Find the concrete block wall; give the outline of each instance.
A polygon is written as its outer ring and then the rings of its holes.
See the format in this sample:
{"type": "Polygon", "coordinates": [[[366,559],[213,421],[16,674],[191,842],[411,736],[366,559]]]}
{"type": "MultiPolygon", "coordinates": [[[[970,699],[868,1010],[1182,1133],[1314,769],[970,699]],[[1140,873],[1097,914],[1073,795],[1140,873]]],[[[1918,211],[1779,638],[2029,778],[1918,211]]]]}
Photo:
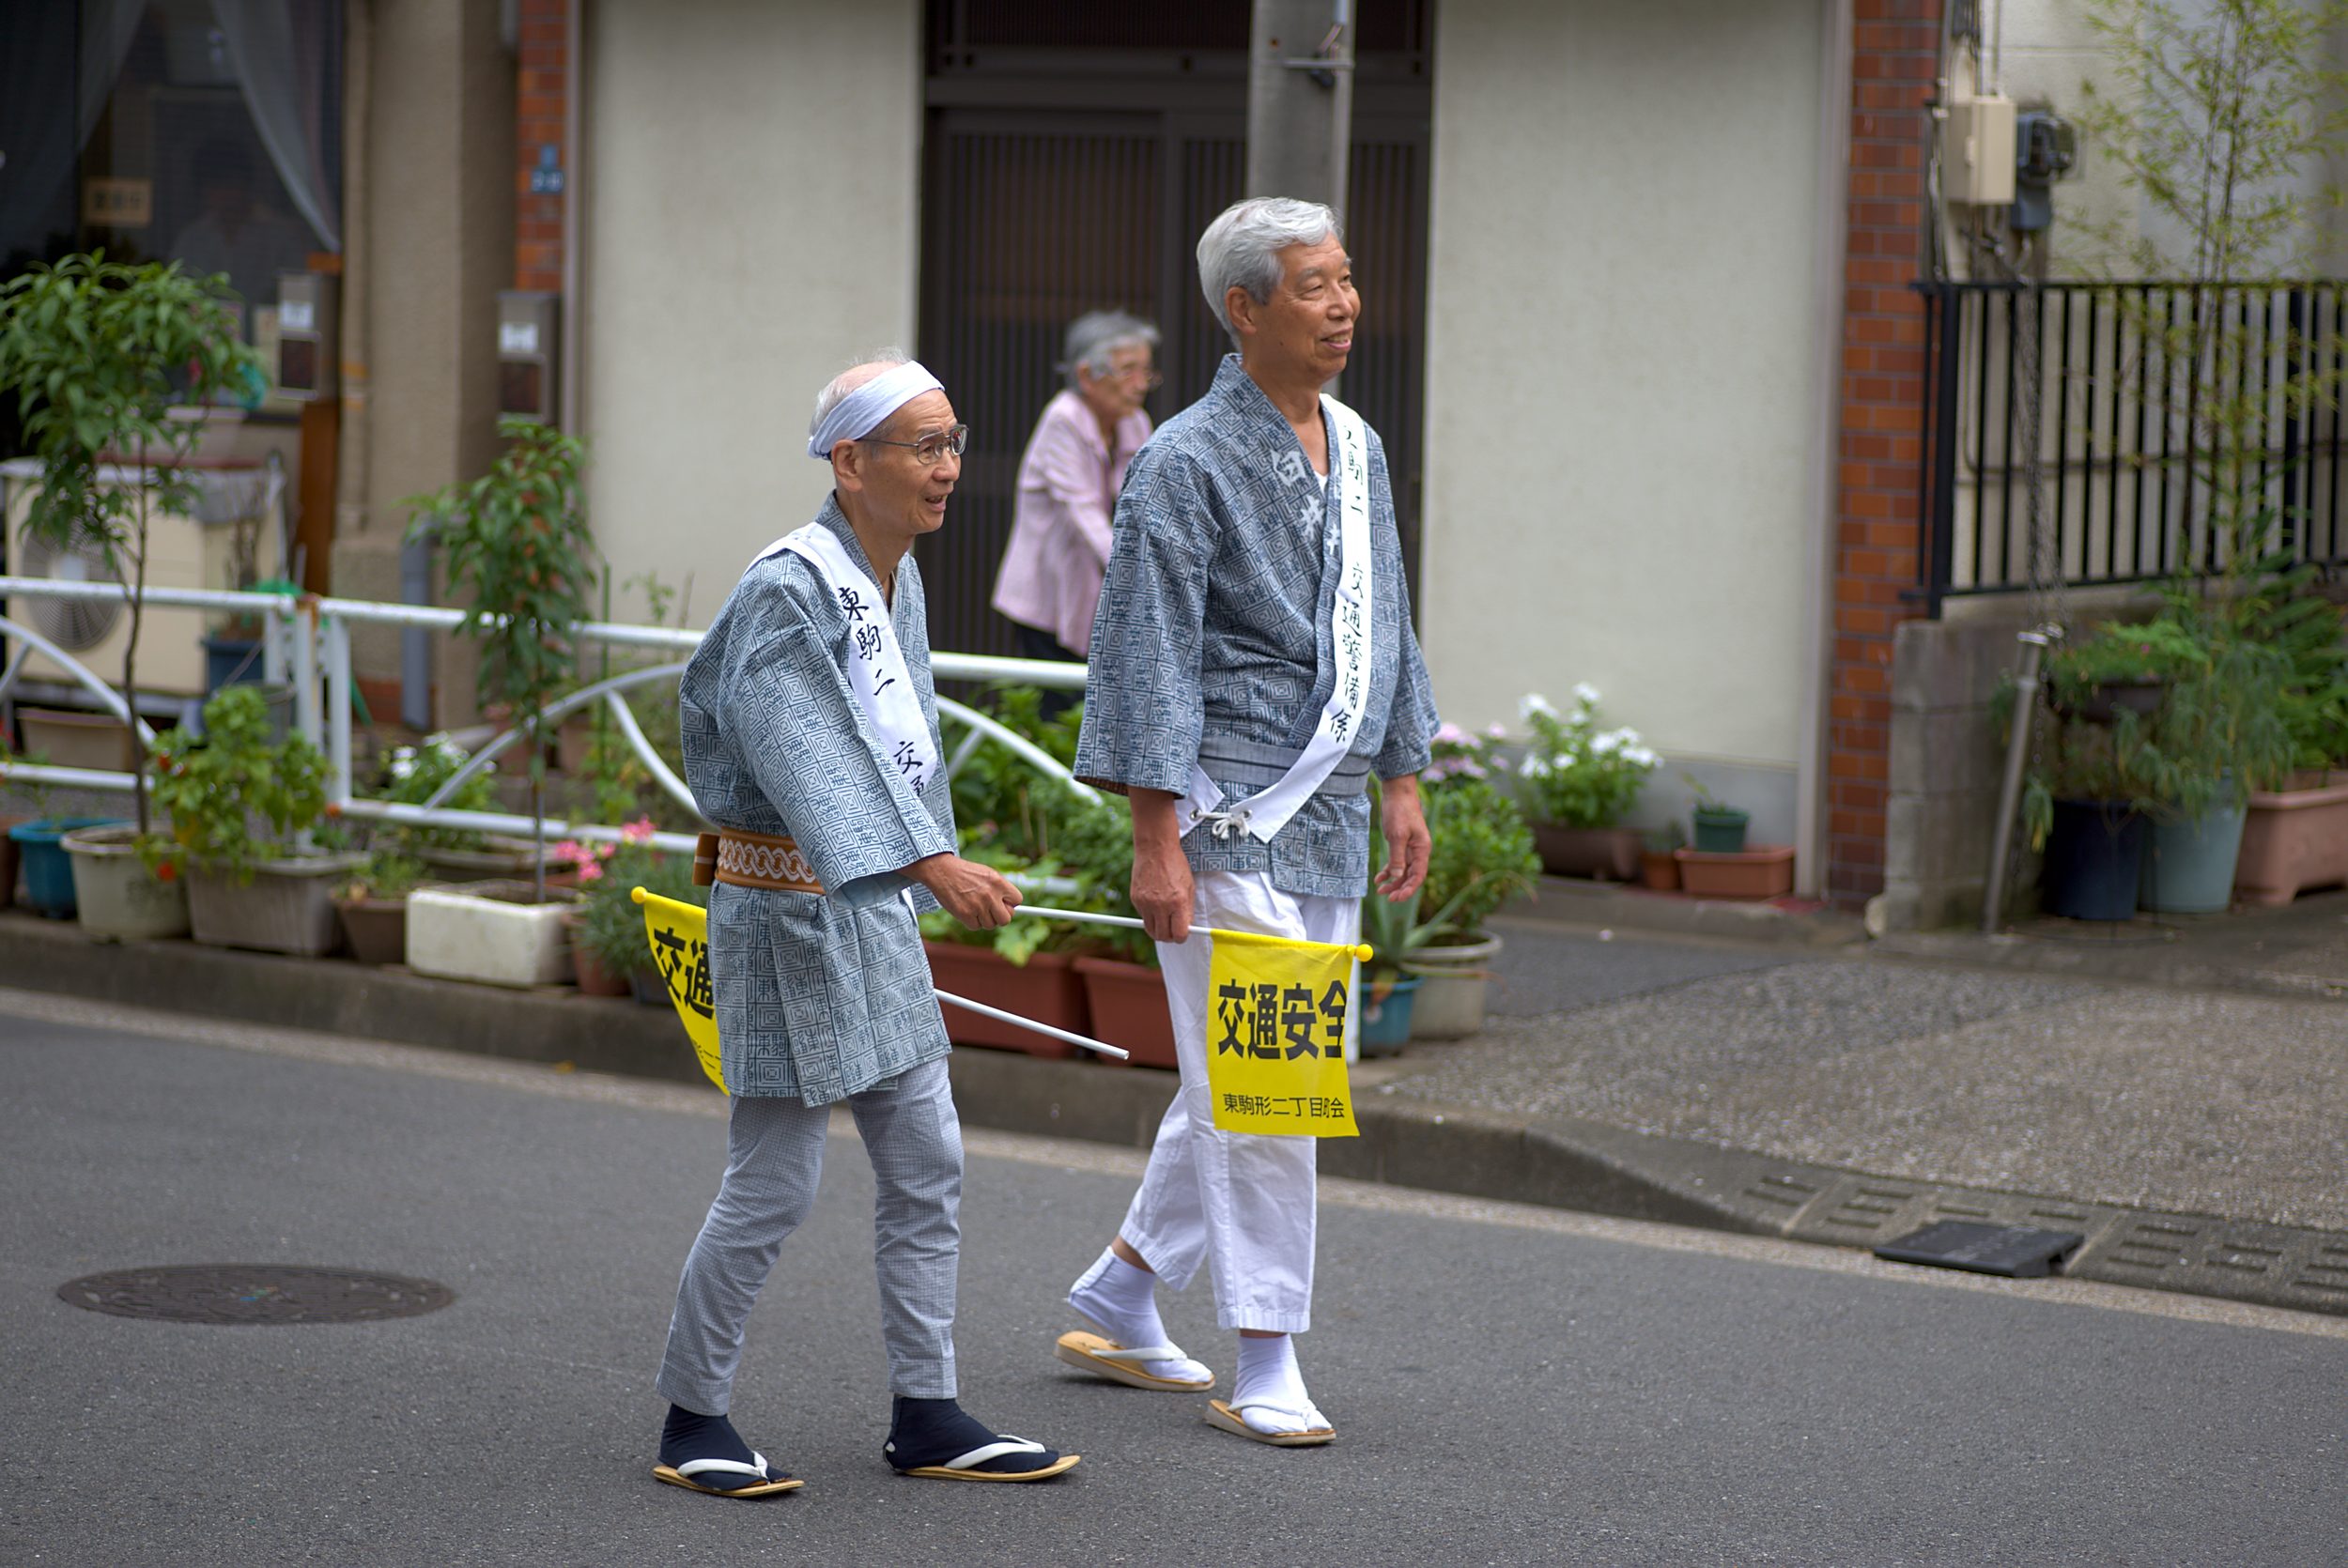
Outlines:
{"type": "Polygon", "coordinates": [[[2003,679],[2018,666],[2016,634],[2030,624],[2018,609],[2014,615],[1996,613],[1954,621],[1910,621],[1896,627],[1892,668],[1883,889],[1867,906],[1871,930],[1902,930],[1970,924],[1981,917],[2004,753],[1992,716],[1992,703],[2003,679]]]}

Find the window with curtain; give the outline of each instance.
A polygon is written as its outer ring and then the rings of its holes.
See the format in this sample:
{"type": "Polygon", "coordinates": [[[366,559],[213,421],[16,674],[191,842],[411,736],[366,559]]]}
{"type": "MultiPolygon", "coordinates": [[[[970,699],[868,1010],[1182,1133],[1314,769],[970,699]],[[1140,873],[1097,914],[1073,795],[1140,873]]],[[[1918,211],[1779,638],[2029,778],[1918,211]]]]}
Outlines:
{"type": "Polygon", "coordinates": [[[14,268],[27,260],[100,248],[125,260],[178,259],[195,271],[224,273],[245,306],[249,333],[257,312],[275,307],[278,271],[303,269],[312,252],[340,252],[342,0],[0,0],[0,20],[24,20],[32,48],[13,52],[0,71],[0,248],[14,268]]]}

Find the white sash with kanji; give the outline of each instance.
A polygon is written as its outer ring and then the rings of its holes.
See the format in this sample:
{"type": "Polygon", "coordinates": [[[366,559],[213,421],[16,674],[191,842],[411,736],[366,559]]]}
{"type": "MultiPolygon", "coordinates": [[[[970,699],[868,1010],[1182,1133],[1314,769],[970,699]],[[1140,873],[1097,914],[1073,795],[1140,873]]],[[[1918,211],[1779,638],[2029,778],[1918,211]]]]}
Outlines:
{"type": "Polygon", "coordinates": [[[1347,755],[1359,728],[1370,684],[1373,570],[1369,538],[1369,492],[1366,426],[1357,412],[1325,394],[1321,400],[1325,427],[1332,434],[1332,478],[1339,486],[1338,579],[1334,600],[1329,656],[1336,669],[1330,695],[1309,743],[1278,782],[1229,808],[1223,808],[1224,792],[1195,761],[1190,789],[1180,809],[1183,835],[1204,822],[1219,838],[1244,833],[1268,843],[1320,788],[1347,755]]]}
{"type": "Polygon", "coordinates": [[[786,549],[811,562],[826,581],[849,621],[851,656],[847,665],[851,687],[879,740],[879,756],[885,765],[895,768],[916,795],[937,773],[939,757],[893,627],[892,616],[878,588],[848,553],[831,529],[812,521],[776,541],[756,558],[760,562],[786,549]]]}

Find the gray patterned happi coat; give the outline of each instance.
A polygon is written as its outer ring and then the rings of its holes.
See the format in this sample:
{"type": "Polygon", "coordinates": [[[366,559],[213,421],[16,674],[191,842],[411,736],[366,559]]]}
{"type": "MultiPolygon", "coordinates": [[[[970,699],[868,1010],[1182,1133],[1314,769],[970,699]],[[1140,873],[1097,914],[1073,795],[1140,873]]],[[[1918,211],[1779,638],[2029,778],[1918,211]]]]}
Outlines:
{"type": "MultiPolygon", "coordinates": [[[[896,872],[915,860],[954,849],[950,792],[942,768],[918,797],[883,756],[848,680],[850,617],[814,565],[786,550],[753,564],[734,589],[687,666],[679,688],[685,775],[703,816],[721,827],[794,837],[828,896],[714,885],[709,909],[711,978],[726,1082],[737,1097],[795,1097],[813,1105],[839,1100],[950,1051],[914,914],[901,895],[910,886],[924,909],[935,902],[896,872]]],[[[891,618],[935,744],[938,738],[921,579],[910,555],[898,566],[891,618]]],[[[831,498],[818,517],[877,582],[849,523],[831,498]]]]}
{"type": "MultiPolygon", "coordinates": [[[[1233,804],[1277,780],[1279,760],[1309,741],[1335,682],[1330,629],[1338,571],[1339,482],[1333,471],[1325,494],[1289,423],[1232,357],[1227,356],[1208,394],[1162,426],[1131,462],[1115,515],[1112,549],[1092,633],[1088,690],[1075,773],[1099,785],[1186,793],[1196,760],[1233,804]]],[[[1373,590],[1371,689],[1341,775],[1400,777],[1424,769],[1439,718],[1412,623],[1385,458],[1373,430],[1367,433],[1373,590]]],[[[1220,840],[1200,827],[1183,840],[1197,869],[1268,872],[1276,888],[1305,896],[1360,897],[1367,887],[1369,809],[1365,786],[1318,792],[1267,844],[1244,835],[1220,840]]]]}

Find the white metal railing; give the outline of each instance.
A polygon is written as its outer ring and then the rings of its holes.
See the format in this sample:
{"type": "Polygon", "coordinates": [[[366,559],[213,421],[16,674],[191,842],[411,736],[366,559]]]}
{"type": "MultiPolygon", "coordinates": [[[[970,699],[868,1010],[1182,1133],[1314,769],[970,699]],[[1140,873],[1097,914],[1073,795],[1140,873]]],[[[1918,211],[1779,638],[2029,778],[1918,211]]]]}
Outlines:
{"type": "MultiPolygon", "coordinates": [[[[522,736],[519,724],[493,735],[425,805],[405,805],[353,794],[351,626],[368,623],[454,632],[465,617],[457,608],[301,595],[150,586],[144,593],[148,606],[209,609],[256,615],[264,624],[265,676],[293,684],[296,729],[327,755],[329,807],[339,815],[392,824],[526,835],[534,827],[528,816],[446,807],[440,803],[522,736]]],[[[630,687],[682,674],[682,659],[591,683],[542,709],[542,726],[600,700],[607,704],[623,738],[666,794],[693,810],[691,794],[643,732],[624,695],[630,687]]],[[[1062,689],[1083,689],[1083,666],[942,652],[932,656],[933,673],[946,679],[1014,682],[1062,689]]],[[[969,731],[947,761],[950,774],[985,740],[1003,745],[1038,771],[1063,781],[1088,800],[1099,797],[1047,753],[986,715],[940,697],[940,717],[960,723],[969,731]]],[[[577,642],[689,654],[704,634],[687,629],[586,621],[569,629],[577,642]]],[[[19,620],[0,613],[0,638],[15,638],[54,661],[116,719],[131,716],[120,694],[76,658],[19,620]]],[[[0,777],[31,783],[128,792],[134,787],[131,773],[0,761],[0,777]]],[[[0,601],[40,598],[121,601],[122,584],[0,576],[0,601]]],[[[548,820],[542,824],[546,835],[602,842],[621,839],[621,825],[548,820]]],[[[662,849],[689,853],[695,845],[691,835],[660,832],[652,840],[662,849]]],[[[0,697],[6,697],[22,659],[0,677],[0,697]]],[[[136,719],[142,741],[152,742],[152,729],[136,719]]],[[[1064,891],[1064,878],[1037,884],[1064,891]]]]}

